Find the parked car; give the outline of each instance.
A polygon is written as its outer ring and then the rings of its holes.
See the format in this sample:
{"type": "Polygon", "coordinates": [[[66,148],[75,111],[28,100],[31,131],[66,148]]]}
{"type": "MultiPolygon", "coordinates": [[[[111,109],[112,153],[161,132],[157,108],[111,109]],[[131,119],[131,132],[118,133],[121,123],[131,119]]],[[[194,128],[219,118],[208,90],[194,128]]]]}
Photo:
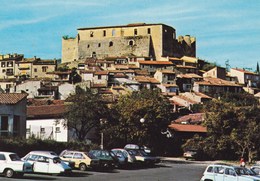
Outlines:
{"type": "Polygon", "coordinates": [[[117,162],[118,161],[114,159],[111,155],[110,151],[106,150],[91,150],[90,149],[89,154],[93,155],[97,158],[99,159],[100,168],[105,169],[112,169],[116,166],[117,162]]]}
{"type": "Polygon", "coordinates": [[[260,177],[257,176],[254,172],[247,168],[229,165],[217,164],[213,164],[208,166],[207,166],[206,170],[205,170],[201,179],[199,180],[202,181],[219,181],[217,180],[226,181],[260,181],[260,177]]]}
{"type": "MultiPolygon", "coordinates": [[[[52,151],[45,151],[35,150],[37,151],[32,151],[27,154],[44,154],[51,155],[59,157],[59,156],[56,152],[52,151]]],[[[64,161],[65,165],[66,163],[72,170],[75,166],[75,162],[71,161],[64,161]]]]}
{"type": "Polygon", "coordinates": [[[256,164],[252,166],[251,165],[251,170],[252,170],[258,175],[260,175],[260,164],[256,164]]]}
{"type": "Polygon", "coordinates": [[[197,150],[195,149],[190,149],[186,150],[183,154],[183,156],[186,160],[191,159],[197,159],[197,150]]]}
{"type": "Polygon", "coordinates": [[[71,168],[61,160],[58,156],[49,154],[50,153],[33,152],[28,154],[22,158],[22,160],[27,161],[32,164],[33,172],[38,173],[57,174],[62,174],[71,173],[71,168]]]}
{"type": "Polygon", "coordinates": [[[29,163],[21,160],[19,156],[15,153],[11,152],[0,152],[0,173],[5,175],[5,177],[12,178],[10,177],[19,176],[23,176],[24,173],[28,173],[32,172],[32,165],[29,163]]]}
{"type": "Polygon", "coordinates": [[[120,166],[129,166],[134,165],[135,162],[136,164],[136,159],[134,155],[131,155],[131,151],[130,154],[127,150],[120,148],[117,148],[110,150],[118,157],[120,166]]]}
{"type": "Polygon", "coordinates": [[[67,161],[71,161],[75,163],[75,168],[77,168],[82,171],[84,171],[88,169],[86,168],[90,168],[94,169],[99,168],[100,164],[100,162],[98,158],[97,158],[93,155],[86,152],[71,150],[65,150],[61,152],[60,156],[62,160],[67,161]]]}

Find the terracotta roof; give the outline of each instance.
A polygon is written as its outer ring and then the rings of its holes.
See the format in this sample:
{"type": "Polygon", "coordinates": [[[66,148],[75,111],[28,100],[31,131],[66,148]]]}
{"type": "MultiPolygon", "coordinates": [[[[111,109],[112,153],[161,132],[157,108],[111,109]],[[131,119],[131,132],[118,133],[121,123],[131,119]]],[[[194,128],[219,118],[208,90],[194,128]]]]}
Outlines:
{"type": "Polygon", "coordinates": [[[191,114],[179,117],[179,118],[173,121],[175,123],[188,123],[192,124],[193,123],[197,123],[202,122],[204,115],[204,113],[194,113],[196,114],[191,114]]]}
{"type": "Polygon", "coordinates": [[[186,74],[181,74],[177,75],[177,77],[184,78],[203,78],[203,77],[193,73],[190,73],[186,74]]]}
{"type": "Polygon", "coordinates": [[[237,87],[241,87],[243,86],[234,83],[230,81],[225,80],[217,78],[204,78],[204,81],[196,82],[194,83],[200,85],[205,85],[220,86],[232,86],[237,87]]]}
{"type": "Polygon", "coordinates": [[[59,105],[52,105],[34,106],[28,106],[27,109],[27,117],[30,118],[34,118],[45,117],[43,118],[50,117],[59,117],[66,112],[66,105],[62,104],[57,104],[59,105]]]}
{"type": "Polygon", "coordinates": [[[179,58],[173,57],[169,57],[169,60],[172,61],[183,61],[179,58]]]}
{"type": "Polygon", "coordinates": [[[192,57],[184,56],[180,59],[186,62],[193,63],[197,63],[198,61],[198,59],[194,57],[192,57]]]}
{"type": "Polygon", "coordinates": [[[0,93],[0,104],[16,104],[22,100],[27,97],[28,94],[22,93],[0,93]]]}
{"type": "Polygon", "coordinates": [[[202,133],[206,133],[207,131],[206,127],[204,127],[200,125],[196,125],[182,124],[177,124],[171,123],[173,124],[169,125],[169,128],[177,132],[187,132],[202,133]]]}
{"type": "Polygon", "coordinates": [[[108,75],[109,72],[107,71],[97,71],[93,73],[96,75],[108,75]]]}
{"type": "Polygon", "coordinates": [[[258,75],[256,73],[252,72],[242,69],[236,68],[231,68],[234,70],[238,70],[236,71],[242,72],[246,74],[258,75]]]}
{"type": "Polygon", "coordinates": [[[178,87],[178,85],[174,84],[161,84],[165,87],[178,87]]]}
{"type": "Polygon", "coordinates": [[[174,74],[176,73],[172,70],[168,70],[164,69],[165,70],[158,70],[158,71],[163,73],[166,74],[174,74]]]}
{"type": "Polygon", "coordinates": [[[177,68],[181,68],[190,69],[198,69],[196,67],[192,66],[186,66],[180,65],[176,65],[177,68]]]}
{"type": "Polygon", "coordinates": [[[152,65],[173,65],[173,63],[169,61],[137,61],[141,64],[152,65]]]}
{"type": "Polygon", "coordinates": [[[135,76],[134,79],[139,82],[142,83],[151,83],[160,84],[160,82],[156,79],[151,77],[143,76],[135,76]]]}

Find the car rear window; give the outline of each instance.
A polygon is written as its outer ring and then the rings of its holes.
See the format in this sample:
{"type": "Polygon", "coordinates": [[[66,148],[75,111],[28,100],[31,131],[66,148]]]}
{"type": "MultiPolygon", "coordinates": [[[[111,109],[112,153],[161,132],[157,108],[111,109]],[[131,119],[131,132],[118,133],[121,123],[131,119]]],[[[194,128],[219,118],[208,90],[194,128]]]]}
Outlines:
{"type": "Polygon", "coordinates": [[[19,156],[16,154],[10,154],[9,156],[12,161],[20,161],[21,160],[19,156]]]}
{"type": "Polygon", "coordinates": [[[213,167],[209,166],[211,167],[208,167],[207,172],[213,172],[213,167]]]}

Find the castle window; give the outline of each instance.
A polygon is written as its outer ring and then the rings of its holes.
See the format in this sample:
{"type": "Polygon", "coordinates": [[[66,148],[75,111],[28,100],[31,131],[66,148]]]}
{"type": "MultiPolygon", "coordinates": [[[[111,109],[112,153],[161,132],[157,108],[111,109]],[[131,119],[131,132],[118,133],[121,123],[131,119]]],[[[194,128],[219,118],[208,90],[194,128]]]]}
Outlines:
{"type": "Polygon", "coordinates": [[[98,47],[101,47],[101,43],[98,43],[98,47]]]}
{"type": "Polygon", "coordinates": [[[47,66],[43,66],[42,68],[42,72],[47,72],[48,67],[47,66]]]}
{"type": "Polygon", "coordinates": [[[103,35],[105,38],[106,34],[106,30],[103,30],[103,35]]]}
{"type": "Polygon", "coordinates": [[[34,72],[37,72],[37,68],[34,68],[34,72]]]}
{"type": "Polygon", "coordinates": [[[134,35],[137,35],[137,29],[134,29],[134,35]]]}
{"type": "Polygon", "coordinates": [[[90,31],[90,37],[94,37],[94,32],[92,31],[90,31]]]}
{"type": "Polygon", "coordinates": [[[130,46],[133,46],[135,44],[134,41],[135,40],[130,40],[129,43],[130,46]]]}
{"type": "Polygon", "coordinates": [[[115,30],[113,28],[112,32],[112,36],[115,36],[115,30]]]}
{"type": "Polygon", "coordinates": [[[112,47],[113,46],[113,42],[111,40],[109,43],[109,47],[112,47]]]}
{"type": "Polygon", "coordinates": [[[92,58],[96,58],[96,52],[92,52],[92,58]]]}
{"type": "Polygon", "coordinates": [[[87,47],[88,48],[91,46],[88,44],[87,47]]]}
{"type": "Polygon", "coordinates": [[[148,28],[147,30],[147,34],[151,34],[151,28],[148,28]]]}

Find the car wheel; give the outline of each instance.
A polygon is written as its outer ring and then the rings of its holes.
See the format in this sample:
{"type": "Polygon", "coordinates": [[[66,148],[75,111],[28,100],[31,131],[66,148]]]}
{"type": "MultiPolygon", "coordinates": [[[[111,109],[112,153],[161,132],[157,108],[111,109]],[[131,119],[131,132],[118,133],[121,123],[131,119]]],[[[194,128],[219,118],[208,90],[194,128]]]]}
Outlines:
{"type": "Polygon", "coordinates": [[[7,169],[5,172],[5,176],[8,178],[10,178],[14,177],[14,171],[11,169],[7,169]]]}
{"type": "Polygon", "coordinates": [[[82,171],[86,171],[87,168],[86,164],[82,163],[79,165],[79,169],[82,171]]]}

